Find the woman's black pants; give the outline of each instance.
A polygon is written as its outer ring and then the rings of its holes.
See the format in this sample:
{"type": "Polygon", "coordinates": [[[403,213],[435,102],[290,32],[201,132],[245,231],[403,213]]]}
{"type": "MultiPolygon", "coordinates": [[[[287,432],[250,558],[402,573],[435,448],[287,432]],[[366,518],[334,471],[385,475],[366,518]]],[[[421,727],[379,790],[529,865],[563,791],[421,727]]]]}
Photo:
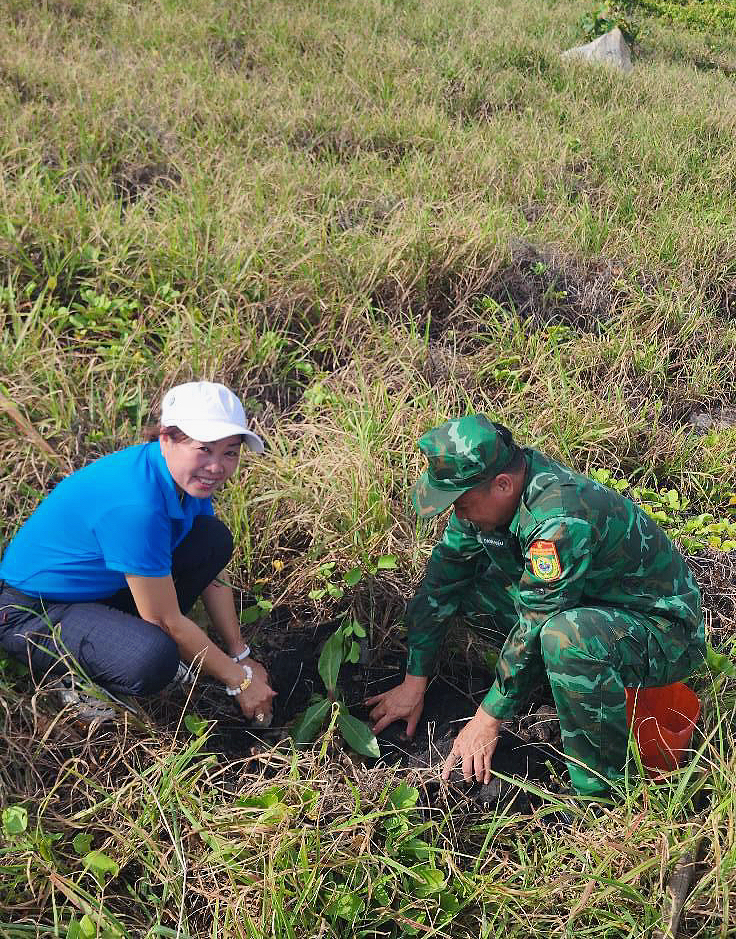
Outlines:
{"type": "MultiPolygon", "coordinates": [[[[45,675],[63,675],[69,672],[68,659],[73,657],[88,678],[115,694],[139,696],[157,692],[172,680],[180,663],[176,643],[163,629],[140,618],[130,591],[127,587],[110,597],[93,602],[67,602],[29,597],[0,582],[0,648],[28,664],[35,680],[40,681],[45,675]]],[[[198,515],[190,532],[173,552],[172,573],[181,612],[186,615],[203,591],[226,566],[232,554],[232,537],[226,525],[214,517],[198,515]]]]}

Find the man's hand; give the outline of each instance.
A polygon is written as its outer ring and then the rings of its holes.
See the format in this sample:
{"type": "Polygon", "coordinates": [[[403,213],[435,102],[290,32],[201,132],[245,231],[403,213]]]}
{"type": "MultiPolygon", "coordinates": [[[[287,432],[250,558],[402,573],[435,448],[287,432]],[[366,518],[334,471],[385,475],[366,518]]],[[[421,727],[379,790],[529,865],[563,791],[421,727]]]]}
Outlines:
{"type": "Polygon", "coordinates": [[[462,769],[465,781],[470,783],[474,778],[478,783],[487,784],[491,781],[491,760],[497,744],[501,721],[492,717],[479,707],[477,712],[456,737],[453,747],[443,767],[442,780],[449,780],[453,768],[458,760],[462,760],[462,769]]]}
{"type": "Polygon", "coordinates": [[[388,691],[365,700],[365,705],[372,708],[369,716],[374,734],[379,733],[395,721],[405,719],[407,727],[406,733],[408,738],[413,738],[423,708],[425,691],[428,681],[426,677],[406,675],[404,681],[399,685],[388,691]]]}

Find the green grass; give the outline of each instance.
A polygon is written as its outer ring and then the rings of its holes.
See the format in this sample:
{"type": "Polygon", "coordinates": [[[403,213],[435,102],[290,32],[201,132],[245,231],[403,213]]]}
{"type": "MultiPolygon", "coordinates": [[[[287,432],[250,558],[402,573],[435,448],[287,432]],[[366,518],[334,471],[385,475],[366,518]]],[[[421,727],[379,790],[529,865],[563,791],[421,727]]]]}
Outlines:
{"type": "MultiPolygon", "coordinates": [[[[0,15],[0,540],[3,545],[59,476],[137,438],[168,385],[197,376],[225,381],[242,394],[269,446],[264,459],[248,459],[219,504],[236,535],[235,582],[310,619],[354,607],[376,642],[394,640],[401,606],[419,577],[437,527],[416,528],[407,489],[422,468],[415,438],[448,416],[476,408],[510,424],[518,438],[587,471],[601,468],[635,485],[678,490],[691,511],[725,519],[736,484],[733,429],[694,435],[689,413],[733,408],[736,377],[736,255],[734,126],[736,41],[641,17],[636,70],[626,77],[560,59],[557,52],[578,42],[583,3],[380,0],[336,3],[79,0],[9,0],[0,15]],[[396,555],[399,569],[366,579],[337,602],[309,600],[321,564],[335,561],[337,575],[382,554],[396,555]],[[54,461],[10,415],[8,401],[54,449],[54,461]]],[[[732,686],[710,701],[705,724],[716,732],[681,785],[632,785],[621,805],[595,817],[580,810],[568,835],[518,813],[434,812],[429,819],[404,813],[430,847],[408,850],[387,820],[398,815],[387,800],[401,778],[345,766],[332,752],[231,765],[185,731],[129,725],[87,741],[59,719],[42,693],[31,702],[24,678],[0,676],[5,757],[0,764],[0,805],[26,804],[30,827],[19,841],[0,843],[0,935],[66,935],[72,916],[98,915],[130,936],[520,935],[648,936],[660,923],[663,883],[692,839],[705,832],[705,872],[686,908],[687,935],[727,936],[734,878],[732,686]],[[119,864],[120,874],[102,888],[70,845],[80,830],[119,864]],[[279,786],[275,807],[239,803],[279,786]],[[703,785],[696,811],[687,801],[703,785]]],[[[712,641],[728,647],[734,624],[732,561],[714,551],[700,556],[712,641]]]]}

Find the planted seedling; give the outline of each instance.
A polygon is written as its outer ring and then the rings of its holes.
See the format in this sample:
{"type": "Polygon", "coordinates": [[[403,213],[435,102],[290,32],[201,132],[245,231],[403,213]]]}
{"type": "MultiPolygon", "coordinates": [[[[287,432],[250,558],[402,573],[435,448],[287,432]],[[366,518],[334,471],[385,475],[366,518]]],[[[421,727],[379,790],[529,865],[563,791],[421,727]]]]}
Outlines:
{"type": "Polygon", "coordinates": [[[319,658],[318,671],[326,688],[326,695],[320,696],[310,705],[292,730],[292,739],[296,745],[303,745],[314,741],[331,713],[333,704],[337,706],[337,726],[345,741],[352,749],[361,754],[374,757],[381,756],[377,739],[367,724],[351,715],[345,703],[340,699],[338,689],[338,675],[343,662],[357,663],[360,655],[359,639],[367,637],[364,628],[353,618],[347,619],[326,641],[319,658]]]}

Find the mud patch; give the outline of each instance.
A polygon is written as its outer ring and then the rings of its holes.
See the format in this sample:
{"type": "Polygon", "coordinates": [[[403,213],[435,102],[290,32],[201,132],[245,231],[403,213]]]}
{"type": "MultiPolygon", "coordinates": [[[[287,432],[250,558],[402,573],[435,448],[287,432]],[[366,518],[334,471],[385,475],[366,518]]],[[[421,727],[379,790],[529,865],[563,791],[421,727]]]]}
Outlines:
{"type": "Polygon", "coordinates": [[[181,174],[175,167],[170,164],[162,162],[156,162],[145,164],[125,164],[113,174],[112,185],[116,196],[121,202],[124,209],[138,201],[155,189],[164,190],[171,189],[181,183],[181,174]]]}
{"type": "Polygon", "coordinates": [[[695,574],[703,596],[703,605],[710,622],[710,639],[717,648],[725,648],[736,632],[736,552],[724,552],[716,550],[708,550],[688,557],[688,563],[695,574]]]}
{"type": "Polygon", "coordinates": [[[404,289],[394,282],[383,284],[375,291],[372,299],[374,308],[383,312],[387,319],[412,326],[436,343],[442,342],[447,334],[451,334],[453,348],[464,354],[471,354],[484,346],[490,334],[486,325],[488,308],[524,322],[530,329],[555,325],[566,325],[581,331],[599,333],[616,315],[623,302],[623,295],[616,285],[616,279],[623,269],[617,264],[604,260],[584,262],[550,247],[538,248],[526,242],[513,242],[511,262],[495,269],[477,269],[459,273],[455,271],[428,271],[421,293],[415,287],[404,289]]]}
{"type": "Polygon", "coordinates": [[[210,55],[215,65],[221,68],[228,68],[245,77],[251,77],[256,70],[258,62],[255,52],[245,33],[237,29],[226,28],[216,25],[210,27],[211,37],[209,48],[210,55]]]}
{"type": "Polygon", "coordinates": [[[294,149],[303,150],[313,161],[348,162],[366,153],[376,154],[391,165],[397,165],[409,154],[418,150],[427,151],[428,144],[404,139],[392,133],[378,133],[363,137],[358,136],[348,128],[318,130],[311,127],[304,127],[294,133],[289,142],[294,149]]]}
{"type": "Polygon", "coordinates": [[[400,202],[378,199],[380,200],[357,200],[341,206],[330,221],[330,228],[332,232],[339,233],[361,227],[373,231],[382,231],[387,225],[391,217],[400,206],[400,202]]]}
{"type": "Polygon", "coordinates": [[[692,411],[687,418],[687,423],[691,425],[693,432],[697,435],[704,435],[714,431],[730,430],[736,428],[736,408],[720,407],[709,411],[699,410],[692,411]]]}
{"type": "Polygon", "coordinates": [[[511,263],[498,274],[486,295],[501,307],[515,313],[521,320],[540,325],[567,325],[583,331],[597,332],[614,317],[619,296],[614,287],[616,277],[622,270],[617,264],[603,260],[584,263],[550,248],[538,249],[524,241],[513,245],[511,263]]]}
{"type": "Polygon", "coordinates": [[[51,83],[36,76],[24,74],[18,69],[14,69],[9,65],[0,64],[0,85],[6,85],[22,104],[42,103],[48,105],[52,104],[56,98],[58,89],[54,89],[51,83]]]}
{"type": "Polygon", "coordinates": [[[452,79],[448,84],[443,95],[443,104],[448,115],[465,123],[489,122],[497,116],[522,114],[537,99],[531,94],[530,83],[516,72],[501,71],[496,77],[490,89],[487,83],[478,83],[476,79],[452,79]]]}

